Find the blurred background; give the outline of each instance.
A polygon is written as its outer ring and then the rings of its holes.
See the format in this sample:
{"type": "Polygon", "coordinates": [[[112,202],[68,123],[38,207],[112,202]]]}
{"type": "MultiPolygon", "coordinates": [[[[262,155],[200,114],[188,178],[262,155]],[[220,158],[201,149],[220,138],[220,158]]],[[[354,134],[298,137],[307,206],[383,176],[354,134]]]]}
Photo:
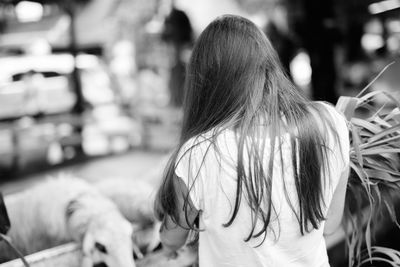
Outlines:
{"type": "MultiPolygon", "coordinates": [[[[185,0],[0,0],[0,189],[6,195],[20,191],[56,172],[71,172],[91,181],[117,176],[158,181],[167,158],[179,138],[185,69],[194,41],[211,20],[222,14],[238,14],[251,19],[267,34],[278,52],[284,67],[296,85],[313,99],[335,103],[340,95],[356,95],[388,64],[400,58],[400,0],[185,0]]],[[[400,62],[395,62],[370,88],[398,93],[400,81],[400,62]]]]}

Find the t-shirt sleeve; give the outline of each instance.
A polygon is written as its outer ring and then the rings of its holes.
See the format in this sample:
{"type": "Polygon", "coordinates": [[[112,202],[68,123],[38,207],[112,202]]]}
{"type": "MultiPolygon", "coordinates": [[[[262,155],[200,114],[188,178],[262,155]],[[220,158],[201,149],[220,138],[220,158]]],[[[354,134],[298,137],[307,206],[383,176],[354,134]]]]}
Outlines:
{"type": "Polygon", "coordinates": [[[337,141],[331,136],[330,142],[335,155],[338,162],[338,166],[340,173],[345,170],[349,167],[350,159],[350,147],[349,132],[348,123],[344,115],[333,106],[329,104],[321,102],[327,110],[332,120],[332,123],[338,135],[338,139],[337,141]]]}
{"type": "Polygon", "coordinates": [[[330,124],[334,129],[337,135],[336,136],[328,126],[327,142],[328,150],[327,158],[329,178],[329,182],[325,184],[326,195],[325,196],[325,203],[329,206],[335,191],[339,183],[343,173],[348,170],[350,161],[350,151],[349,130],[348,126],[347,121],[343,114],[335,109],[335,107],[327,103],[319,102],[327,112],[326,114],[330,124]]]}
{"type": "Polygon", "coordinates": [[[175,165],[175,173],[177,177],[183,181],[189,191],[189,195],[194,205],[197,210],[202,210],[204,205],[203,197],[204,185],[204,180],[206,168],[205,163],[206,159],[205,158],[207,151],[208,141],[196,139],[191,139],[183,145],[178,154],[177,159],[175,165]]]}

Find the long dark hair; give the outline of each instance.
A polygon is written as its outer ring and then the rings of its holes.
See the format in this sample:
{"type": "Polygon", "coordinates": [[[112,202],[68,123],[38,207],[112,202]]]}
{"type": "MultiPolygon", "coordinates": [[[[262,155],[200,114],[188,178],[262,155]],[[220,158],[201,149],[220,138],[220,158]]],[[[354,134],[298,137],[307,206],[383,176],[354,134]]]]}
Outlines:
{"type": "MultiPolygon", "coordinates": [[[[208,138],[210,146],[214,145],[219,133],[228,128],[233,129],[237,137],[238,156],[236,169],[237,173],[237,184],[235,204],[230,219],[223,225],[228,228],[237,216],[242,197],[245,196],[251,211],[252,228],[245,241],[265,234],[274,210],[271,195],[275,150],[280,144],[279,138],[283,132],[290,134],[294,179],[299,203],[297,208],[289,204],[297,217],[301,233],[308,232],[313,229],[317,229],[324,218],[323,190],[327,165],[327,152],[325,131],[319,125],[333,129],[327,118],[328,113],[319,105],[306,99],[303,95],[291,82],[283,71],[277,55],[266,36],[250,21],[239,16],[225,15],[213,21],[202,33],[195,44],[187,70],[184,106],[184,115],[180,143],[167,166],[164,178],[157,197],[155,207],[160,219],[167,213],[175,222],[179,223],[179,213],[176,202],[175,169],[178,160],[178,152],[187,141],[212,130],[212,136],[208,138]],[[269,160],[266,167],[264,154],[265,142],[270,142],[269,160]],[[261,230],[256,231],[256,224],[259,219],[264,223],[261,230]],[[261,123],[266,126],[260,130],[261,123]]],[[[185,209],[186,215],[190,207],[186,197],[185,209]]],[[[282,153],[278,153],[279,157],[283,164],[282,153]]],[[[196,229],[195,225],[190,225],[191,229],[196,229]]]]}

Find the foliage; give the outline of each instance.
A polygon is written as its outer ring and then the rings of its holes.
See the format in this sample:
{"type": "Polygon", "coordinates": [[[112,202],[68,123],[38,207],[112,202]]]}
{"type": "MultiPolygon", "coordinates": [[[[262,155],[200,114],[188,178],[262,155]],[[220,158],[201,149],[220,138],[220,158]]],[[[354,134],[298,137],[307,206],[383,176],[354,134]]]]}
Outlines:
{"type": "Polygon", "coordinates": [[[350,157],[351,172],[347,189],[345,210],[344,227],[349,234],[347,238],[349,266],[361,266],[373,261],[384,261],[396,266],[400,266],[400,252],[387,248],[372,246],[373,234],[378,223],[382,221],[383,215],[388,214],[392,222],[400,228],[396,218],[394,206],[400,185],[400,106],[400,102],[391,94],[381,91],[374,91],[366,93],[370,86],[388,66],[356,97],[341,97],[335,107],[343,113],[348,121],[351,142],[350,157]],[[396,107],[387,109],[385,104],[379,108],[374,105],[374,99],[379,95],[385,95],[396,107]],[[355,116],[358,110],[367,111],[370,115],[362,119],[355,116]],[[367,251],[361,251],[365,243],[367,251]]]}

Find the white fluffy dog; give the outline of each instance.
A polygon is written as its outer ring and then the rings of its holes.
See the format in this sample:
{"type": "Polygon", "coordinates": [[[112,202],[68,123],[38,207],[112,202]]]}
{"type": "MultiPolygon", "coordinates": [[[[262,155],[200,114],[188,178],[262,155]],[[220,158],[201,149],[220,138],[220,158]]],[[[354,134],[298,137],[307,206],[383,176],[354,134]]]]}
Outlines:
{"type": "Polygon", "coordinates": [[[108,197],[116,204],[123,216],[133,224],[134,229],[133,241],[140,249],[146,253],[150,252],[156,248],[160,243],[159,231],[160,223],[156,219],[154,213],[153,205],[156,189],[154,185],[138,179],[132,180],[121,178],[112,178],[100,181],[94,184],[97,189],[104,195],[108,197]]]}
{"type": "MultiPolygon", "coordinates": [[[[19,250],[26,255],[70,241],[79,242],[82,246],[83,257],[82,266],[91,267],[97,263],[104,263],[109,267],[135,267],[132,253],[133,245],[131,237],[133,233],[132,225],[123,217],[114,203],[102,195],[92,186],[80,179],[65,175],[56,178],[52,178],[24,192],[5,197],[5,202],[11,222],[11,228],[8,235],[19,250]]],[[[13,259],[14,255],[4,244],[0,244],[0,262],[13,259]]]]}

